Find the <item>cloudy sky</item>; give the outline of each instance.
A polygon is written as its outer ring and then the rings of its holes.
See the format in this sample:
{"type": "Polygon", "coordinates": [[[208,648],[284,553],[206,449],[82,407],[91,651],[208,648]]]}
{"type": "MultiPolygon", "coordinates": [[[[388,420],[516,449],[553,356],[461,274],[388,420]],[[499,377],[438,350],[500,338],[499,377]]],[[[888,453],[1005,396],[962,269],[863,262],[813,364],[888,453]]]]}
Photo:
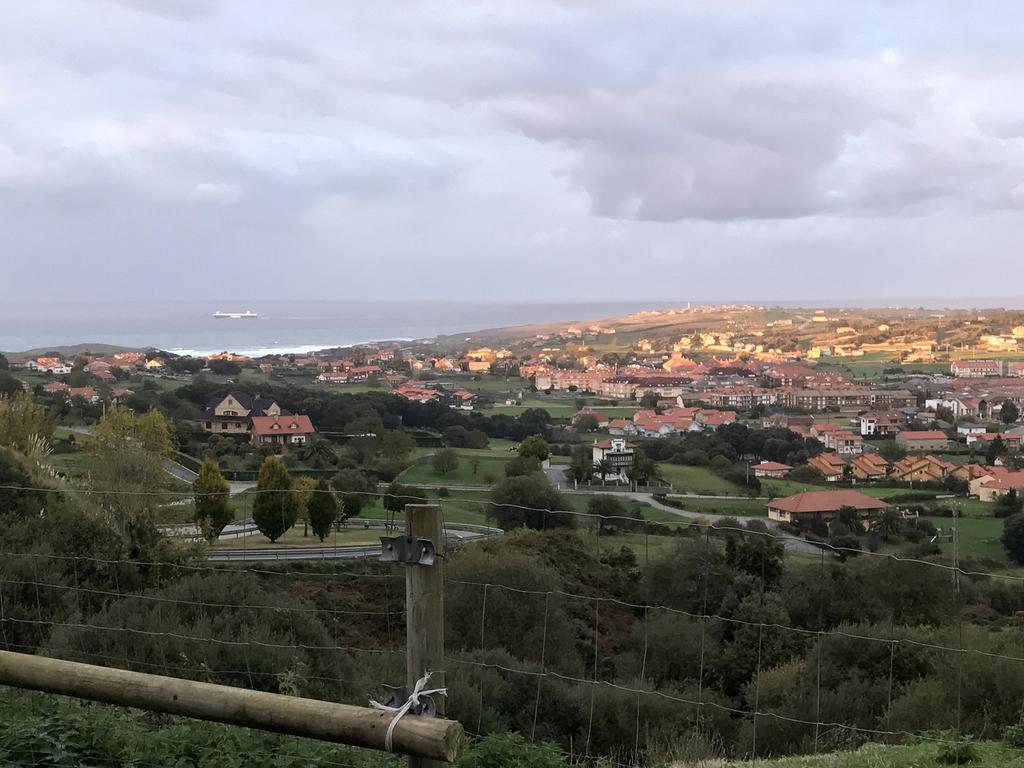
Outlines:
{"type": "Polygon", "coordinates": [[[1018,294],[1024,216],[1024,6],[1016,1],[770,0],[691,1],[545,0],[392,2],[201,0],[50,0],[9,4],[0,23],[0,256],[6,296],[22,298],[322,298],[837,299],[865,297],[1004,296],[1018,294]]]}

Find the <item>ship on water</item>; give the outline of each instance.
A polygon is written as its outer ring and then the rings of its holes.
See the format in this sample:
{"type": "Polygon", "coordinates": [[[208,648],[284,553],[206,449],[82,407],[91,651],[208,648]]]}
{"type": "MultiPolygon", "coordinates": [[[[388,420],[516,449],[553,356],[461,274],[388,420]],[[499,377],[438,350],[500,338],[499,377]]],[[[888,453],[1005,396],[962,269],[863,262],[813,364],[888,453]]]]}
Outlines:
{"type": "Polygon", "coordinates": [[[258,318],[258,314],[249,310],[242,312],[226,312],[219,310],[213,313],[213,318],[224,319],[254,319],[258,318]]]}

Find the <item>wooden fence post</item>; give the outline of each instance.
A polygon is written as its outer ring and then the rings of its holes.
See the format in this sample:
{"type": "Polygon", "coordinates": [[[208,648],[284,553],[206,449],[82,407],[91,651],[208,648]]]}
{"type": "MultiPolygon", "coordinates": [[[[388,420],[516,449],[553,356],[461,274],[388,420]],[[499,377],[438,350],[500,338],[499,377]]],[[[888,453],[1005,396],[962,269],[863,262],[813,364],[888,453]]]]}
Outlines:
{"type": "MultiPolygon", "coordinates": [[[[445,688],[444,659],[444,606],[443,599],[445,544],[441,508],[437,505],[406,505],[406,535],[417,538],[428,539],[435,545],[435,559],[432,565],[410,564],[406,566],[407,679],[410,687],[428,671],[432,673],[429,688],[445,688]]],[[[409,757],[410,768],[430,768],[441,764],[435,760],[418,757],[409,757]]],[[[445,697],[436,697],[437,715],[442,718],[445,713],[445,697]]]]}

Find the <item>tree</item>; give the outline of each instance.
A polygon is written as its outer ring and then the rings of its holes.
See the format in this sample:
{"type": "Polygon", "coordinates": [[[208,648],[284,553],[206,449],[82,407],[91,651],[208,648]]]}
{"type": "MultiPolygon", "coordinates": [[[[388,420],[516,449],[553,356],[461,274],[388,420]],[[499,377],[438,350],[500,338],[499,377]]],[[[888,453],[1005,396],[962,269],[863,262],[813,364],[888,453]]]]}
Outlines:
{"type": "Polygon", "coordinates": [[[594,471],[593,461],[592,457],[593,453],[591,446],[587,445],[579,445],[574,447],[572,451],[569,469],[569,474],[575,481],[585,483],[590,481],[593,475],[594,471]]]}
{"type": "Polygon", "coordinates": [[[531,456],[536,458],[542,462],[548,459],[550,452],[550,447],[546,440],[539,434],[535,434],[528,437],[519,444],[518,455],[522,457],[527,457],[531,456]]]}
{"type": "Polygon", "coordinates": [[[600,533],[614,533],[635,528],[643,519],[635,509],[628,509],[620,498],[610,495],[597,495],[590,498],[587,505],[588,514],[597,516],[600,533]]]}
{"type": "Polygon", "coordinates": [[[241,372],[241,368],[238,363],[227,360],[212,360],[208,362],[208,366],[211,372],[217,375],[226,376],[238,376],[241,372]]]}
{"type": "Polygon", "coordinates": [[[811,484],[824,484],[825,480],[823,475],[817,468],[807,465],[802,465],[795,468],[788,473],[788,479],[797,482],[811,484]]]}
{"type": "Polygon", "coordinates": [[[986,455],[986,460],[989,465],[994,465],[996,462],[1006,451],[1005,445],[1001,437],[998,434],[988,447],[986,455]]]}
{"type": "Polygon", "coordinates": [[[333,445],[328,441],[322,438],[318,438],[311,441],[303,446],[299,454],[300,458],[304,461],[309,462],[318,468],[329,468],[337,463],[337,457],[333,445]]]}
{"type": "Polygon", "coordinates": [[[287,469],[281,460],[275,456],[268,456],[260,468],[253,506],[253,519],[261,533],[273,542],[293,527],[298,519],[299,509],[299,500],[293,489],[292,481],[287,469]]]}
{"type": "Polygon", "coordinates": [[[522,527],[541,529],[557,527],[574,527],[574,517],[558,510],[567,510],[567,505],[558,492],[541,474],[507,478],[495,486],[491,493],[491,500],[495,503],[490,509],[490,515],[500,527],[507,529],[522,527]]]}
{"type": "Polygon", "coordinates": [[[871,525],[871,529],[881,535],[884,539],[888,540],[899,535],[902,524],[902,520],[898,512],[893,508],[885,508],[871,525]]]}
{"type": "Polygon", "coordinates": [[[125,408],[114,406],[109,408],[93,429],[89,443],[91,476],[95,486],[111,493],[105,493],[102,500],[124,535],[137,544],[144,539],[150,542],[158,538],[151,512],[164,500],[152,490],[162,488],[166,477],[164,462],[171,452],[174,445],[172,426],[160,412],[152,409],[140,416],[125,408]]]}
{"type": "Polygon", "coordinates": [[[341,502],[345,518],[355,517],[359,516],[367,494],[371,493],[373,489],[371,483],[363,473],[356,469],[345,469],[338,472],[332,479],[331,484],[341,495],[341,502]]]}
{"type": "Polygon", "coordinates": [[[9,370],[9,362],[7,358],[2,354],[0,354],[0,370],[9,370]]]}
{"type": "Polygon", "coordinates": [[[999,497],[996,502],[994,511],[996,518],[1006,518],[1021,513],[1024,509],[1024,498],[1021,498],[1015,489],[1011,489],[999,497]]]}
{"type": "Polygon", "coordinates": [[[336,521],[344,515],[344,510],[340,508],[338,497],[334,491],[325,480],[321,479],[317,483],[313,492],[307,504],[307,510],[309,522],[314,534],[323,542],[336,521]]]}
{"type": "Polygon", "coordinates": [[[853,533],[863,533],[864,527],[860,513],[856,508],[849,506],[843,506],[838,509],[835,517],[835,521],[841,524],[853,533]]]}
{"type": "Polygon", "coordinates": [[[506,462],[504,469],[504,473],[506,477],[512,477],[528,475],[541,471],[541,462],[534,457],[529,457],[519,456],[506,462]]]}
{"type": "Polygon", "coordinates": [[[400,430],[390,430],[385,433],[380,445],[381,454],[387,459],[398,460],[406,458],[410,452],[415,449],[416,443],[414,439],[408,432],[400,430]]]}
{"type": "Polygon", "coordinates": [[[1000,412],[1000,418],[1003,423],[1008,424],[1016,423],[1020,416],[1020,411],[1016,404],[1011,401],[1007,400],[1002,405],[1000,412]]]}
{"type": "Polygon", "coordinates": [[[600,476],[602,483],[606,481],[607,476],[615,471],[610,460],[603,458],[593,464],[593,473],[600,476]]]}
{"type": "Polygon", "coordinates": [[[316,481],[312,478],[308,476],[299,476],[294,479],[293,484],[293,488],[298,504],[298,517],[304,521],[304,528],[303,535],[308,536],[309,517],[308,516],[308,504],[314,494],[314,490],[316,486],[316,481]]]}
{"type": "Polygon", "coordinates": [[[598,430],[599,426],[598,418],[592,414],[588,413],[577,417],[574,421],[574,426],[577,432],[583,433],[594,432],[598,430]]]}
{"type": "Polygon", "coordinates": [[[459,458],[457,453],[454,449],[448,448],[443,448],[434,453],[431,462],[433,468],[435,472],[444,476],[457,469],[459,465],[459,458]]]}
{"type": "Polygon", "coordinates": [[[652,481],[660,479],[661,475],[660,469],[655,461],[647,456],[643,449],[637,448],[634,452],[634,457],[633,464],[627,471],[628,478],[633,482],[640,484],[648,484],[652,481]]]}
{"type": "Polygon", "coordinates": [[[750,533],[727,532],[725,552],[726,564],[755,578],[763,580],[766,589],[773,589],[780,581],[784,567],[784,546],[782,541],[771,536],[766,529],[758,530],[750,526],[754,521],[749,521],[747,527],[750,533]]]}
{"type": "Polygon", "coordinates": [[[407,504],[426,504],[426,494],[420,489],[410,486],[406,486],[396,483],[392,483],[388,488],[386,493],[383,498],[383,505],[387,510],[397,514],[403,512],[407,504]]]}
{"type": "MultiPolygon", "coordinates": [[[[878,447],[879,455],[891,463],[898,461],[906,456],[906,451],[901,448],[900,445],[893,440],[888,440],[878,443],[878,447]]],[[[792,472],[790,476],[792,479],[792,472]]]]}
{"type": "Polygon", "coordinates": [[[1024,514],[1018,513],[1006,518],[1004,522],[1003,531],[1001,538],[1001,542],[1009,557],[1012,561],[1020,565],[1024,565],[1024,514]]]}
{"type": "Polygon", "coordinates": [[[654,392],[646,392],[641,396],[639,403],[640,407],[646,409],[653,409],[658,405],[659,399],[659,395],[654,392]]]}
{"type": "Polygon", "coordinates": [[[0,395],[0,444],[11,447],[24,453],[34,435],[47,441],[52,437],[54,427],[53,418],[44,405],[37,401],[28,393],[20,391],[20,384],[18,393],[13,395],[0,395]]]}
{"type": "Polygon", "coordinates": [[[202,462],[197,478],[193,483],[194,505],[194,519],[206,539],[211,542],[217,539],[224,528],[233,519],[233,510],[230,503],[230,486],[222,474],[215,460],[206,457],[202,462]]]}
{"type": "Polygon", "coordinates": [[[5,371],[0,370],[0,395],[14,395],[23,391],[22,382],[12,375],[5,371]]]}

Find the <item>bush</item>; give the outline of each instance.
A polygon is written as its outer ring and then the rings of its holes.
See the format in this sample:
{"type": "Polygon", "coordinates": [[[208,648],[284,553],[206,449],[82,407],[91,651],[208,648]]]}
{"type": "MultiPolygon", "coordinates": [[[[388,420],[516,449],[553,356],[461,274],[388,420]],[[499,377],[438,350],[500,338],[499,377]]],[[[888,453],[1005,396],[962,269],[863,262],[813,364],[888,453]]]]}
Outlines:
{"type": "Polygon", "coordinates": [[[857,556],[862,549],[860,541],[856,536],[850,535],[835,535],[829,541],[829,545],[835,548],[840,561],[845,561],[848,557],[857,556]]]}
{"type": "Polygon", "coordinates": [[[552,744],[529,744],[520,734],[504,733],[486,737],[472,748],[464,757],[455,764],[456,768],[564,768],[568,765],[557,746],[552,744]]]}
{"type": "Polygon", "coordinates": [[[949,739],[939,744],[936,757],[937,761],[944,764],[959,765],[969,763],[977,759],[977,752],[970,736],[958,736],[946,732],[943,737],[949,739]]]}
{"type": "Polygon", "coordinates": [[[1023,721],[1007,727],[1005,732],[1004,739],[1005,743],[1009,746],[1017,748],[1024,748],[1024,721],[1023,721]]]}
{"type": "Polygon", "coordinates": [[[711,469],[719,471],[727,470],[732,467],[732,462],[726,457],[722,455],[718,455],[711,459],[708,464],[711,469]]]}

